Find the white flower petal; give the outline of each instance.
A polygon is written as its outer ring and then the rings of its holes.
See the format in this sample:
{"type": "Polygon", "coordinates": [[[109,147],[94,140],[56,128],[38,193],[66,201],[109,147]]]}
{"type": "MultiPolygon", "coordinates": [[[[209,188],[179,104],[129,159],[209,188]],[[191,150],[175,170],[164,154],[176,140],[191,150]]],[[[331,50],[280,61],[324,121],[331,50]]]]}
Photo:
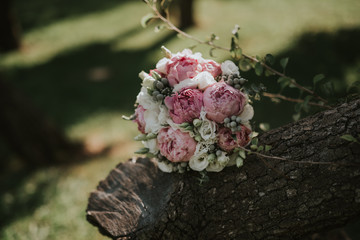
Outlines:
{"type": "Polygon", "coordinates": [[[198,143],[196,147],[196,149],[194,155],[190,158],[189,163],[189,167],[194,170],[197,171],[201,171],[205,169],[208,165],[209,163],[206,159],[206,158],[208,154],[208,150],[209,150],[207,146],[201,143],[198,143]]]}
{"type": "Polygon", "coordinates": [[[173,170],[172,164],[170,163],[168,163],[164,161],[160,162],[158,162],[158,167],[162,172],[171,173],[173,170]]]}
{"type": "Polygon", "coordinates": [[[165,57],[160,60],[159,61],[156,65],[156,69],[162,73],[166,74],[167,72],[167,66],[169,59],[165,57]]]}
{"type": "Polygon", "coordinates": [[[246,122],[252,119],[254,115],[254,111],[253,107],[249,104],[246,104],[244,107],[243,111],[242,112],[239,116],[240,117],[242,122],[246,122]]]}
{"type": "Polygon", "coordinates": [[[177,84],[174,85],[174,86],[173,92],[177,92],[181,91],[184,88],[196,88],[197,86],[197,82],[193,79],[186,79],[182,81],[177,84]]]}
{"type": "Polygon", "coordinates": [[[214,77],[211,74],[211,73],[205,71],[198,74],[194,79],[195,82],[197,82],[197,85],[200,90],[204,90],[209,86],[217,82],[215,81],[214,77]]]}
{"type": "Polygon", "coordinates": [[[147,109],[144,113],[145,128],[145,132],[148,133],[158,133],[159,131],[162,127],[159,121],[158,122],[158,118],[160,111],[159,106],[155,106],[155,107],[151,109],[147,109]]]}
{"type": "Polygon", "coordinates": [[[153,89],[153,84],[155,81],[155,79],[151,76],[150,75],[146,76],[143,80],[142,85],[144,87],[153,89]]]}
{"type": "Polygon", "coordinates": [[[236,74],[240,74],[239,69],[232,61],[228,60],[224,61],[221,65],[221,69],[223,74],[226,75],[236,74]]]}
{"type": "Polygon", "coordinates": [[[206,117],[206,113],[203,108],[202,111],[200,113],[200,119],[203,121],[202,124],[198,130],[202,138],[210,144],[214,143],[216,140],[216,123],[213,121],[208,120],[206,117]]]}
{"type": "Polygon", "coordinates": [[[223,170],[225,166],[217,162],[213,162],[215,163],[210,163],[206,169],[206,171],[211,172],[219,172],[223,170]]]}
{"type": "Polygon", "coordinates": [[[153,154],[157,154],[159,150],[157,146],[157,139],[155,138],[156,139],[151,139],[146,141],[142,141],[143,145],[147,148],[149,148],[149,152],[153,154]]]}

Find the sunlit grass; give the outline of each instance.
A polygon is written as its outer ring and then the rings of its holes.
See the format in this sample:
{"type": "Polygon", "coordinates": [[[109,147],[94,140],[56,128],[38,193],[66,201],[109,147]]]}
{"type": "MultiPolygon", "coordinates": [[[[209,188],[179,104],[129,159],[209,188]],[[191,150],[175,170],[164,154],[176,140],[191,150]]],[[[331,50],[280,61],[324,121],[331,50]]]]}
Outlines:
{"type": "MultiPolygon", "coordinates": [[[[89,194],[116,164],[131,157],[140,144],[131,140],[137,133],[136,124],[120,119],[123,113],[130,114],[122,105],[132,106],[139,83],[137,76],[140,67],[153,66],[161,56],[161,50],[152,48],[153,44],[165,38],[167,31],[156,34],[152,31],[154,25],[141,32],[140,17],[149,11],[141,1],[128,1],[109,9],[58,20],[27,31],[23,37],[23,50],[0,57],[0,66],[14,83],[23,88],[43,110],[63,126],[70,139],[83,141],[90,152],[97,152],[108,149],[107,156],[97,157],[87,162],[66,167],[54,167],[35,171],[10,190],[2,193],[0,199],[4,206],[16,210],[15,199],[24,199],[19,204],[19,217],[12,219],[0,232],[0,238],[9,240],[16,239],[75,239],[79,240],[102,239],[96,228],[85,221],[85,211],[89,194]],[[101,82],[94,82],[89,77],[89,70],[104,66],[113,75],[101,82]],[[27,206],[34,197],[40,201],[31,209],[27,206]],[[43,183],[44,189],[38,189],[43,183]]],[[[218,45],[229,46],[231,30],[236,23],[240,25],[241,45],[246,53],[262,55],[269,52],[275,54],[289,48],[296,42],[296,38],[305,32],[334,32],[341,28],[360,27],[360,2],[356,0],[337,1],[333,0],[320,1],[304,0],[293,1],[283,0],[274,1],[264,0],[243,1],[231,0],[224,1],[199,0],[195,3],[197,26],[188,30],[192,34],[204,39],[214,31],[220,38],[218,45]]],[[[189,40],[173,38],[164,43],[168,48],[175,52],[195,44],[189,40]]],[[[345,82],[350,83],[358,79],[357,67],[351,66],[347,68],[345,82]]],[[[228,57],[227,53],[214,51],[218,61],[228,57]]],[[[204,53],[204,57],[209,57],[208,48],[202,46],[194,49],[204,53]]]]}

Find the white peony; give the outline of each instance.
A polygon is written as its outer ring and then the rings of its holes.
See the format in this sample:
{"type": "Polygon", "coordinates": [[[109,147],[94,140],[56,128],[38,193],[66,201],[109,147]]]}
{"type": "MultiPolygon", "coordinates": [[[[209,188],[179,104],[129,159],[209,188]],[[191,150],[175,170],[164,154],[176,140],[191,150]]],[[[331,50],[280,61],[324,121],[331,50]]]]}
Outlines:
{"type": "Polygon", "coordinates": [[[151,109],[156,108],[156,104],[157,105],[153,100],[152,98],[148,93],[147,89],[144,87],[142,87],[141,90],[137,96],[136,101],[138,103],[144,107],[146,109],[151,109]]]}
{"type": "Polygon", "coordinates": [[[240,117],[242,122],[247,122],[252,119],[254,115],[254,111],[253,107],[249,104],[246,104],[244,107],[244,108],[242,112],[239,116],[240,117]]]}
{"type": "Polygon", "coordinates": [[[151,76],[150,75],[146,76],[143,80],[142,85],[143,87],[153,89],[153,85],[155,81],[155,79],[151,76]]]}
{"type": "Polygon", "coordinates": [[[155,107],[151,108],[152,109],[147,109],[144,113],[145,128],[145,132],[150,133],[155,133],[157,134],[162,127],[160,122],[159,121],[158,117],[160,113],[160,108],[159,104],[155,104],[155,107]]]}
{"type": "Polygon", "coordinates": [[[206,113],[203,108],[202,111],[200,113],[200,119],[203,121],[202,124],[198,130],[202,138],[210,144],[216,142],[216,123],[213,121],[208,120],[206,117],[206,113]]]}
{"type": "Polygon", "coordinates": [[[189,163],[189,167],[194,170],[197,171],[201,171],[208,167],[209,163],[206,159],[206,158],[208,155],[208,151],[209,149],[204,145],[200,143],[198,143],[196,147],[196,149],[194,155],[190,158],[189,163]]]}
{"type": "Polygon", "coordinates": [[[167,72],[167,65],[169,61],[169,59],[165,57],[160,60],[159,61],[156,65],[156,69],[160,72],[166,74],[167,72]]]}
{"type": "Polygon", "coordinates": [[[182,90],[184,88],[192,88],[192,89],[196,88],[198,84],[195,80],[194,78],[192,79],[186,79],[182,81],[177,84],[174,85],[173,92],[178,92],[182,90]]]}
{"type": "Polygon", "coordinates": [[[238,75],[240,74],[239,69],[232,61],[228,60],[224,61],[221,65],[221,69],[223,74],[225,75],[238,74],[238,75]]]}
{"type": "Polygon", "coordinates": [[[226,166],[230,160],[229,156],[227,156],[227,153],[223,151],[222,151],[220,156],[217,157],[217,162],[218,162],[223,165],[226,166]]]}
{"type": "Polygon", "coordinates": [[[142,141],[143,145],[147,148],[149,148],[149,152],[153,154],[157,154],[159,150],[157,146],[157,139],[155,138],[156,139],[151,139],[146,141],[142,141]]]}
{"type": "Polygon", "coordinates": [[[200,90],[204,90],[209,86],[215,83],[217,83],[216,82],[213,76],[209,72],[205,71],[198,74],[194,79],[197,83],[197,85],[200,90]]]}
{"type": "Polygon", "coordinates": [[[211,73],[205,71],[200,73],[195,77],[191,79],[186,79],[182,81],[175,85],[174,86],[173,92],[178,92],[184,88],[197,88],[203,91],[204,90],[209,86],[217,82],[215,81],[214,77],[211,74],[211,73]]]}
{"type": "Polygon", "coordinates": [[[225,167],[225,165],[220,164],[220,163],[216,161],[214,162],[209,164],[206,169],[209,172],[218,172],[222,171],[225,167]]]}
{"type": "Polygon", "coordinates": [[[158,162],[158,168],[163,172],[171,173],[173,171],[173,167],[171,163],[168,163],[164,161],[162,162],[158,162]]]}

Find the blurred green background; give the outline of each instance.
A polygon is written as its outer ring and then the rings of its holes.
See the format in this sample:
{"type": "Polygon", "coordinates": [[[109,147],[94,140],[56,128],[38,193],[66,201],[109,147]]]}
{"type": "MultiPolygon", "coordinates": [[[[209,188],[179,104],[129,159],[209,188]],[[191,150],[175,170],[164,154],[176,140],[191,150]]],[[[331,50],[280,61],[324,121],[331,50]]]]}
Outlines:
{"type": "MultiPolygon", "coordinates": [[[[82,0],[13,0],[13,7],[22,29],[21,46],[19,50],[0,55],[0,71],[12,85],[29,97],[35,106],[61,128],[69,139],[82,142],[89,153],[87,160],[68,165],[28,168],[15,153],[9,151],[5,141],[0,139],[1,174],[0,179],[0,239],[102,239],[101,234],[84,219],[88,195],[116,164],[131,157],[139,145],[131,139],[138,133],[135,124],[120,119],[123,114],[131,114],[136,95],[140,87],[140,80],[137,76],[140,71],[154,68],[157,61],[162,57],[160,47],[164,45],[175,53],[196,44],[190,40],[182,39],[169,32],[153,33],[154,24],[144,30],[140,24],[140,18],[150,11],[142,1],[108,0],[104,1],[82,0]],[[97,154],[105,149],[107,154],[97,154]]],[[[229,46],[232,29],[236,23],[241,26],[240,35],[242,49],[248,54],[262,56],[271,52],[278,60],[285,56],[290,57],[287,73],[297,79],[302,85],[311,86],[313,76],[322,72],[334,86],[334,91],[330,94],[318,88],[318,93],[334,102],[348,94],[349,87],[360,78],[360,1],[356,0],[251,0],[196,0],[194,8],[195,26],[187,29],[188,33],[206,39],[212,32],[219,36],[218,45],[229,46]]],[[[272,128],[291,122],[295,106],[290,103],[275,104],[266,98],[260,103],[255,103],[255,123],[268,122],[272,128]]],[[[252,72],[242,74],[253,82],[263,82],[273,94],[280,91],[275,78],[256,77],[252,72]]],[[[214,51],[215,60],[220,62],[231,57],[226,52],[214,51]]],[[[209,47],[199,46],[193,50],[202,52],[205,57],[209,58],[209,47]]],[[[296,98],[299,94],[291,88],[284,93],[296,98]]]]}

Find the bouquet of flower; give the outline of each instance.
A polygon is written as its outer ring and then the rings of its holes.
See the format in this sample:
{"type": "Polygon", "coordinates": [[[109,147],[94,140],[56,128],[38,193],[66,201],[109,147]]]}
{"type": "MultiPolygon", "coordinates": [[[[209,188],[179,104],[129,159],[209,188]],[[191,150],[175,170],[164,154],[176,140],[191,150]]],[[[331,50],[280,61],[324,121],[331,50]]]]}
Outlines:
{"type": "Polygon", "coordinates": [[[182,173],[187,170],[219,172],[226,166],[236,165],[240,167],[243,163],[243,148],[250,143],[252,134],[249,122],[253,117],[254,112],[243,86],[247,80],[240,77],[239,68],[231,61],[225,61],[221,65],[212,60],[204,59],[200,53],[194,53],[190,50],[186,49],[179,53],[173,54],[167,49],[163,47],[165,57],[156,64],[156,69],[151,70],[150,73],[141,72],[139,76],[142,80],[142,87],[140,92],[137,96],[135,113],[132,119],[138,124],[138,128],[141,133],[134,140],[141,141],[146,146],[135,153],[149,154],[158,160],[158,167],[165,172],[178,172],[182,173]]]}

